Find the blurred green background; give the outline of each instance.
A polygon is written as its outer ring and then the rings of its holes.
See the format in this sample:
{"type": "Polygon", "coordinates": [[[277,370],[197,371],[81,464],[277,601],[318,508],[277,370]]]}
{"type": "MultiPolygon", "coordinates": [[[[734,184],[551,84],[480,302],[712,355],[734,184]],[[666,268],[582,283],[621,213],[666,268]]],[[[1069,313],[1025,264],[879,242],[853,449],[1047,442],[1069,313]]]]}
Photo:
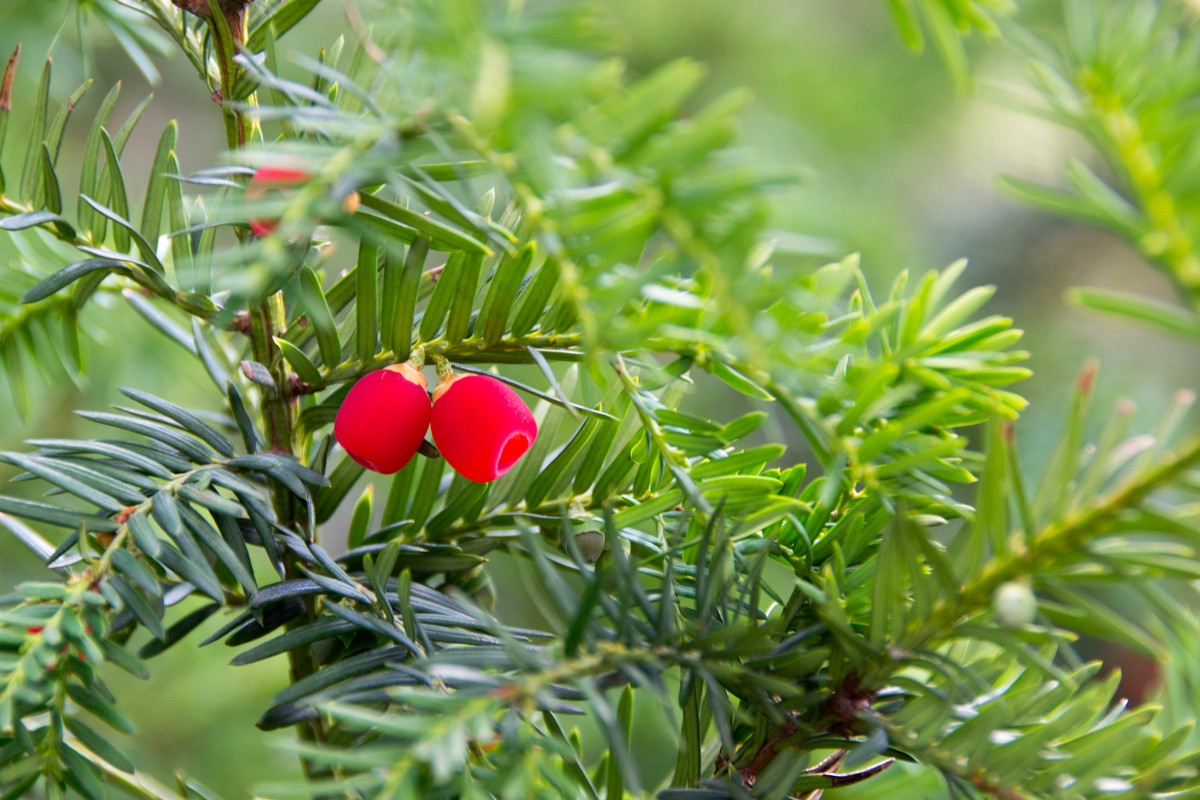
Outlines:
{"type": "MultiPolygon", "coordinates": [[[[1123,396],[1139,405],[1139,428],[1152,429],[1178,388],[1196,386],[1195,357],[1187,346],[1068,307],[1062,293],[1072,285],[1093,285],[1170,297],[1166,283],[1116,238],[1026,209],[997,190],[996,179],[1005,173],[1056,184],[1059,167],[1068,155],[1091,156],[1072,134],[958,90],[934,54],[914,55],[902,46],[882,3],[835,0],[693,0],[689,3],[605,0],[599,4],[633,73],[642,73],[669,59],[686,55],[708,66],[710,78],[697,103],[735,87],[750,87],[755,97],[744,118],[743,143],[750,157],[766,171],[800,176],[799,185],[777,191],[775,228],[821,239],[832,257],[856,251],[881,288],[900,271],[939,268],[962,256],[971,260],[963,283],[998,285],[997,295],[985,311],[1013,316],[1025,331],[1035,377],[1016,388],[1032,401],[1018,428],[1026,466],[1036,471],[1055,437],[1076,372],[1092,356],[1102,363],[1096,404],[1101,410],[1123,396]]],[[[229,798],[246,797],[246,786],[297,774],[294,759],[270,746],[288,733],[265,736],[252,728],[267,698],[286,681],[282,660],[239,669],[224,666],[232,653],[216,645],[203,650],[183,646],[152,662],[150,684],[112,676],[121,704],[139,723],[140,736],[127,747],[137,763],[164,778],[180,766],[229,798]]],[[[6,391],[0,391],[0,449],[16,448],[26,436],[89,435],[72,410],[103,407],[117,400],[115,385],[133,385],[188,406],[216,405],[210,383],[125,306],[89,310],[88,381],[79,389],[64,381],[34,382],[34,415],[19,421],[6,391]]],[[[123,161],[131,186],[143,185],[158,134],[171,117],[181,121],[178,150],[184,172],[212,165],[224,136],[216,108],[183,58],[155,59],[164,80],[123,161]]],[[[42,58],[73,3],[66,0],[0,0],[0,53],[22,42],[24,51],[14,95],[18,103],[29,103],[42,58]]],[[[87,121],[114,80],[125,85],[114,119],[122,119],[152,88],[99,26],[85,33],[93,40],[95,85],[78,107],[63,150],[66,175],[76,174],[87,121]]],[[[345,30],[342,0],[329,0],[286,41],[288,48],[314,54],[330,31],[345,30]]],[[[971,42],[978,83],[1022,80],[1021,65],[998,44],[979,41],[971,42]]],[[[57,103],[83,79],[73,26],[54,50],[54,99],[57,103]]],[[[6,585],[38,571],[34,557],[6,538],[0,538],[0,580],[6,585]]],[[[499,599],[504,610],[536,616],[536,603],[510,592],[499,599]]],[[[937,780],[909,783],[905,797],[942,796],[937,780]]],[[[17,256],[8,239],[0,237],[0,259],[17,256]]],[[[17,148],[9,147],[4,166],[19,169],[17,148]]],[[[19,143],[23,133],[19,115],[8,136],[19,143]]],[[[0,481],[14,473],[0,466],[0,481]]],[[[647,765],[658,760],[647,747],[647,765]]]]}

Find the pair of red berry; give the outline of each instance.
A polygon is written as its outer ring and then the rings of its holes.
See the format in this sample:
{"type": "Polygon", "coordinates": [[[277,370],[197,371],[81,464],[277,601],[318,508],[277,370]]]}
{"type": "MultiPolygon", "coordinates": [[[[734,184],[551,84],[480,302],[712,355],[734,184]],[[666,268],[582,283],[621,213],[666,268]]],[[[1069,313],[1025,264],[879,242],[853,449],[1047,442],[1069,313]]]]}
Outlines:
{"type": "MultiPolygon", "coordinates": [[[[363,376],[346,397],[335,420],[335,437],[350,456],[364,467],[387,475],[402,469],[416,453],[427,431],[431,429],[435,444],[449,465],[465,478],[484,484],[504,474],[532,445],[538,432],[532,414],[511,388],[489,376],[448,374],[441,379],[430,402],[424,377],[416,366],[405,362],[363,376]]],[[[281,164],[258,168],[245,192],[247,202],[260,202],[273,192],[284,191],[306,183],[312,176],[301,167],[281,164]]],[[[248,222],[255,235],[266,236],[277,227],[279,219],[254,218],[248,222]]]]}
{"type": "Polygon", "coordinates": [[[538,433],[532,413],[511,388],[491,376],[448,374],[441,378],[430,401],[425,378],[417,367],[407,362],[369,373],[357,382],[343,401],[335,420],[334,433],[338,442],[356,462],[376,472],[391,474],[403,468],[416,453],[429,429],[435,444],[447,463],[466,479],[480,483],[489,482],[504,474],[530,449],[538,433]]]}

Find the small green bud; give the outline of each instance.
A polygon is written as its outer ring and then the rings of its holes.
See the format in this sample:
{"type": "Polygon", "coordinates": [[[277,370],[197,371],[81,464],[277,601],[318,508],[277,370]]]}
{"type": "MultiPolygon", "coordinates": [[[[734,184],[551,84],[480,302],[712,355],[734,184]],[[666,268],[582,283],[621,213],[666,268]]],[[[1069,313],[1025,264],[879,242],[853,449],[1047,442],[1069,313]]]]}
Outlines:
{"type": "Polygon", "coordinates": [[[1001,623],[1007,627],[1018,627],[1032,623],[1036,616],[1038,602],[1031,588],[1025,583],[1011,581],[1000,585],[996,590],[993,596],[993,608],[997,617],[1001,623]]]}

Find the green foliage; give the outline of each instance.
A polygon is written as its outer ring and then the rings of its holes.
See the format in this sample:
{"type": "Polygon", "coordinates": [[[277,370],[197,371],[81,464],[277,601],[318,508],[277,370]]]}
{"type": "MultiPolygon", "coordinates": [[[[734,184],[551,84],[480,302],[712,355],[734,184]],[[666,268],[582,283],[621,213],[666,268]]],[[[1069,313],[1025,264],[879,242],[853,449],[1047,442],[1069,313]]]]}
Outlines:
{"type": "Polygon", "coordinates": [[[964,39],[974,29],[988,36],[998,36],[999,30],[996,19],[1013,13],[1017,6],[1015,0],[885,0],[903,41],[913,50],[919,52],[924,48],[927,36],[932,39],[940,55],[960,88],[970,87],[970,70],[964,39]]]}
{"type": "MultiPolygon", "coordinates": [[[[1197,64],[1200,59],[1200,41],[1185,9],[1153,2],[1115,3],[1067,2],[1064,11],[1065,42],[1055,48],[1028,33],[1017,40],[1029,61],[1040,102],[1027,104],[1030,110],[1078,131],[1094,145],[1104,162],[1103,171],[1076,160],[1066,166],[1067,188],[1049,188],[1009,178],[1005,185],[1020,197],[1047,210],[1105,228],[1129,240],[1149,261],[1162,270],[1179,290],[1184,305],[1194,310],[1200,296],[1200,267],[1194,245],[1200,230],[1200,197],[1195,190],[1196,147],[1187,99],[1195,90],[1197,64]]],[[[1168,323],[1162,314],[1137,301],[1127,302],[1088,293],[1077,296],[1081,303],[1177,330],[1183,320],[1168,323]]]]}
{"type": "MultiPolygon", "coordinates": [[[[898,758],[940,772],[952,793],[1001,797],[1140,797],[1197,790],[1189,728],[1155,724],[1157,709],[1110,707],[1116,686],[1072,651],[1078,633],[1098,634],[1151,654],[1188,651],[1199,564],[1189,503],[1200,441],[1177,434],[1185,400],[1154,437],[1129,436],[1130,415],[1120,408],[1087,446],[1092,369],[1082,373],[1059,450],[1029,494],[1012,433],[1025,400],[1004,388],[1028,376],[1011,319],[980,315],[991,287],[955,292],[965,263],[871,288],[854,256],[817,268],[806,256],[779,251],[767,231],[769,177],[750,169],[732,148],[740,93],[687,113],[704,72],[682,60],[632,80],[586,53],[604,45],[587,10],[519,14],[471,2],[411,3],[298,64],[302,79],[282,75],[275,44],[317,4],[301,0],[253,5],[240,52],[228,19],[188,15],[163,0],[136,5],[219,92],[232,165],[178,175],[174,122],[161,135],[140,214],[134,211],[121,160],[145,102],[112,134],[113,88],[88,128],[76,203],[64,196],[56,159],[73,100],[51,118],[49,63],[35,96],[15,101],[31,121],[21,179],[4,185],[0,213],[23,253],[0,295],[0,357],[20,398],[26,361],[78,370],[78,319],[102,298],[128,304],[214,378],[216,413],[187,408],[136,389],[121,389],[133,406],[79,414],[109,430],[97,439],[34,438],[26,451],[0,454],[49,498],[0,497],[0,523],[48,566],[49,574],[0,599],[0,789],[13,798],[34,790],[102,798],[107,784],[142,798],[213,797],[181,776],[174,791],[146,779],[98,727],[131,728],[97,669],[105,661],[134,674],[219,614],[224,623],[201,643],[240,646],[233,667],[287,656],[291,682],[262,706],[261,729],[296,727],[305,780],[262,790],[276,797],[786,798],[888,778],[898,758]],[[455,477],[431,445],[394,476],[381,502],[328,430],[351,384],[369,371],[414,357],[498,377],[534,402],[539,439],[514,469],[488,485],[455,477]],[[491,558],[502,553],[529,567],[551,629],[517,627],[489,609],[491,558]],[[660,708],[677,733],[675,771],[658,786],[638,772],[636,713],[660,708]],[[248,203],[240,191],[254,165],[300,163],[310,178],[291,192],[248,203]],[[1163,617],[1157,627],[1093,590],[1121,581],[1163,617]],[[319,533],[353,493],[346,553],[328,553],[319,533]],[[736,396],[745,413],[714,418],[705,396],[736,396]],[[191,597],[202,603],[168,624],[165,610],[191,597]],[[270,235],[251,236],[248,219],[279,219],[270,235]],[[153,637],[135,653],[127,645],[139,628],[153,637]],[[573,716],[593,722],[587,747],[573,716]]],[[[1133,191],[1126,200],[1080,167],[1072,194],[1015,186],[1030,199],[1128,234],[1194,298],[1185,191],[1148,143],[1186,125],[1164,113],[1142,118],[1107,103],[1133,87],[1174,110],[1174,71],[1191,45],[1161,54],[1174,20],[1126,10],[1096,19],[1075,3],[1065,56],[1092,95],[1037,69],[1059,112],[1121,160],[1133,191]],[[1129,15],[1144,23],[1130,39],[1110,36],[1129,15]],[[1106,139],[1134,131],[1146,152],[1106,139]],[[1122,75],[1130,62],[1165,80],[1122,75]]],[[[1001,3],[926,3],[919,6],[953,66],[961,26],[989,29],[1001,3]]],[[[1079,301],[1195,337],[1197,313],[1084,290],[1079,301]]],[[[89,3],[137,61],[160,35],[100,0],[89,3]]],[[[912,4],[892,3],[905,34],[918,45],[912,4]]],[[[1186,692],[1200,685],[1194,667],[1175,676],[1186,692]]]]}

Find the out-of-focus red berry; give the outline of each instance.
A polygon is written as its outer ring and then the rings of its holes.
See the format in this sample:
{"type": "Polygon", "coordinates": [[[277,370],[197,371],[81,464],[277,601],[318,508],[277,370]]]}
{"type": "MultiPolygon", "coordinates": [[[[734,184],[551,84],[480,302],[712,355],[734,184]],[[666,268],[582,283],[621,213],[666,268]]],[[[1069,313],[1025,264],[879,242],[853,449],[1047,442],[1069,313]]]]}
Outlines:
{"type": "Polygon", "coordinates": [[[495,378],[481,375],[452,375],[435,389],[431,420],[431,429],[435,445],[451,467],[468,480],[481,483],[490,482],[507,472],[532,446],[537,436],[537,427],[532,413],[511,388],[495,378]]]}
{"type": "Polygon", "coordinates": [[[371,470],[389,475],[403,468],[416,453],[429,427],[431,407],[424,377],[413,364],[405,363],[392,366],[370,373],[359,380],[342,403],[335,420],[334,431],[337,441],[356,462],[371,470]]]}
{"type": "MultiPolygon", "coordinates": [[[[256,171],[246,189],[244,198],[248,204],[264,200],[270,194],[275,193],[304,184],[311,178],[311,173],[299,168],[290,166],[263,166],[256,171]]],[[[249,226],[256,235],[265,236],[273,231],[278,225],[279,219],[249,219],[249,226]]]]}

